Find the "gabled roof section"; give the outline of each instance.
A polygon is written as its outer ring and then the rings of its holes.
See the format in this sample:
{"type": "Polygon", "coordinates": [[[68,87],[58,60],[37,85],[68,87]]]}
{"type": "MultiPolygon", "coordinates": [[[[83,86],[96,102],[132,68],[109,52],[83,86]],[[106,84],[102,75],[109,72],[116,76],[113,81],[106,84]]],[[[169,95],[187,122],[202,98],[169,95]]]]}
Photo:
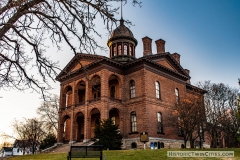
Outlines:
{"type": "Polygon", "coordinates": [[[146,56],[142,57],[132,62],[128,63],[123,66],[128,67],[135,65],[138,65],[140,63],[144,63],[150,66],[151,66],[156,69],[165,73],[184,80],[185,81],[189,79],[190,78],[184,71],[184,74],[178,72],[168,68],[168,67],[162,65],[158,63],[153,61],[154,60],[149,59],[149,56],[146,56]]]}
{"type": "MultiPolygon", "coordinates": [[[[66,79],[75,75],[85,70],[90,70],[95,67],[99,67],[99,64],[105,64],[114,65],[116,67],[122,67],[123,65],[123,64],[119,62],[103,56],[91,55],[91,58],[95,58],[95,61],[92,62],[86,65],[84,65],[84,68],[79,67],[78,69],[74,69],[76,68],[76,63],[77,65],[78,63],[79,62],[73,59],[76,59],[74,58],[71,60],[73,64],[68,64],[64,69],[56,78],[56,80],[60,81],[66,79]],[[74,63],[75,65],[73,65],[74,63]],[[94,57],[95,56],[97,57],[94,57]],[[72,66],[74,67],[71,67],[72,66]],[[70,71],[72,72],[69,72],[70,71]]],[[[81,54],[82,59],[85,59],[82,57],[85,57],[84,54],[81,54]]],[[[78,60],[81,60],[81,58],[76,58],[78,60]]],[[[88,55],[90,54],[85,54],[88,55]]]]}
{"type": "Polygon", "coordinates": [[[145,64],[157,70],[181,79],[185,81],[189,80],[191,78],[190,77],[186,72],[180,65],[171,55],[171,54],[167,52],[168,53],[164,53],[158,54],[145,56],[135,60],[124,63],[119,62],[113,59],[108,58],[103,56],[87,54],[77,54],[67,65],[56,78],[56,80],[61,81],[77,75],[87,69],[90,71],[93,68],[99,67],[101,65],[99,64],[104,64],[116,67],[123,71],[127,71],[128,69],[138,65],[145,64]],[[79,66],[79,62],[80,61],[84,64],[85,62],[84,68],[79,66]],[[165,64],[157,63],[162,60],[165,64]]]}
{"type": "Polygon", "coordinates": [[[169,52],[165,52],[165,53],[150,55],[148,55],[141,58],[147,59],[159,64],[168,68],[171,70],[172,70],[190,78],[190,77],[187,72],[186,74],[185,68],[184,70],[181,65],[175,60],[169,52]]]}
{"type": "Polygon", "coordinates": [[[57,81],[60,77],[61,77],[77,70],[83,67],[85,67],[90,64],[105,58],[104,56],[95,55],[91,54],[78,53],[78,54],[74,56],[71,60],[65,67],[58,75],[56,78],[57,81]],[[80,62],[82,63],[79,63],[80,62]]]}

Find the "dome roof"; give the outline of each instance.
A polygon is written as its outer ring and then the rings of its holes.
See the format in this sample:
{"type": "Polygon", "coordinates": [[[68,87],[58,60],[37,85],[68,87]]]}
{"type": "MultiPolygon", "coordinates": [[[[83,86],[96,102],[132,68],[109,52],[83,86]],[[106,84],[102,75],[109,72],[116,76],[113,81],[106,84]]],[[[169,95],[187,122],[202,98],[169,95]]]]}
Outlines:
{"type": "Polygon", "coordinates": [[[124,21],[122,18],[120,21],[120,25],[113,31],[107,43],[109,47],[110,43],[110,42],[114,42],[115,40],[115,42],[119,40],[124,41],[129,41],[129,40],[133,42],[135,45],[135,46],[137,45],[137,41],[134,37],[133,33],[132,32],[129,28],[124,25],[124,21]]]}
{"type": "Polygon", "coordinates": [[[134,38],[134,36],[130,29],[128,28],[124,25],[121,25],[117,27],[112,33],[110,37],[111,38],[120,37],[124,36],[125,37],[130,37],[134,38]]]}

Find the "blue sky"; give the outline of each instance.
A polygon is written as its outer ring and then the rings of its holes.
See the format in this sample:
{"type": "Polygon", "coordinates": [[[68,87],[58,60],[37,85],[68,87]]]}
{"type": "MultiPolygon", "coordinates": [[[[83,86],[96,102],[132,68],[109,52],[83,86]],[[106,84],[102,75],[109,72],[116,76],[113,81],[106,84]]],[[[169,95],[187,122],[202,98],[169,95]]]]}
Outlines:
{"type": "MultiPolygon", "coordinates": [[[[143,53],[142,46],[142,38],[146,36],[150,37],[153,41],[152,48],[155,55],[156,49],[155,41],[161,38],[166,41],[165,50],[171,53],[178,52],[181,56],[181,63],[182,67],[190,70],[191,82],[194,84],[199,81],[210,80],[215,83],[224,83],[234,87],[239,88],[237,79],[240,78],[240,0],[203,0],[199,1],[195,0],[142,0],[142,7],[132,7],[130,0],[123,8],[123,18],[132,21],[135,26],[129,26],[138,42],[138,45],[136,49],[137,57],[141,57],[143,53]]],[[[36,116],[36,110],[42,101],[39,95],[28,90],[23,93],[15,90],[7,91],[0,90],[0,96],[4,97],[0,99],[0,132],[4,131],[11,134],[11,130],[10,125],[14,118],[20,119],[24,117],[30,118],[36,116]]],[[[73,56],[72,52],[70,51],[69,47],[63,45],[62,51],[57,51],[53,48],[49,49],[47,54],[52,58],[59,62],[61,68],[64,68],[73,56]]],[[[97,39],[100,45],[107,47],[106,43],[108,38],[107,32],[97,19],[97,28],[102,35],[102,39],[97,39]]],[[[52,85],[55,89],[51,92],[59,95],[59,83],[52,83],[52,85]]],[[[108,57],[108,54],[98,50],[97,53],[108,57]]]]}

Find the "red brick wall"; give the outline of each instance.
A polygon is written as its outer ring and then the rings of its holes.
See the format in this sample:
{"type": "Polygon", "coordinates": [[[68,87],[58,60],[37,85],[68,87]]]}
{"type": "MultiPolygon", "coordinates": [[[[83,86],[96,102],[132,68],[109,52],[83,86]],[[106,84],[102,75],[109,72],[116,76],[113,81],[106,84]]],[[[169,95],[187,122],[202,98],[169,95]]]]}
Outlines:
{"type": "MultiPolygon", "coordinates": [[[[178,128],[168,125],[168,119],[173,110],[176,101],[175,92],[175,88],[178,88],[179,92],[180,98],[186,94],[186,87],[184,82],[172,80],[171,77],[166,77],[157,74],[145,69],[141,69],[132,73],[126,75],[122,75],[113,72],[106,69],[100,71],[93,74],[89,75],[90,81],[95,74],[96,75],[100,76],[101,82],[101,101],[92,102],[88,102],[84,105],[79,107],[74,107],[74,109],[69,111],[75,115],[81,111],[86,118],[84,120],[86,130],[83,132],[81,126],[81,133],[87,133],[88,135],[85,134],[85,139],[89,139],[94,137],[92,129],[95,125],[95,121],[97,117],[91,115],[92,109],[96,108],[99,110],[101,119],[109,118],[109,112],[112,108],[116,108],[119,112],[115,112],[113,114],[116,118],[116,123],[119,124],[120,130],[124,138],[139,138],[139,133],[144,132],[148,132],[150,137],[156,137],[174,139],[182,139],[182,137],[178,137],[178,128]],[[134,111],[136,112],[137,122],[137,128],[138,134],[131,134],[131,121],[130,113],[134,111]],[[162,122],[164,126],[164,131],[165,135],[157,133],[157,112],[162,112],[162,122]],[[116,98],[123,100],[120,102],[116,102],[109,100],[110,94],[110,88],[112,85],[116,85],[116,98]],[[135,80],[135,90],[136,98],[130,98],[130,88],[129,84],[130,80],[135,80]],[[155,84],[156,80],[160,83],[161,99],[156,99],[156,95],[155,84]],[[109,78],[112,74],[117,75],[117,81],[109,83],[109,78]]],[[[93,95],[94,91],[92,89],[91,84],[89,84],[86,93],[87,100],[93,99],[93,95]]],[[[69,95],[68,103],[72,102],[73,96],[69,95]]],[[[163,61],[162,65],[166,66],[171,67],[168,63],[163,61]]],[[[66,135],[70,134],[69,128],[66,135]]],[[[77,84],[72,81],[71,84],[77,84]]],[[[84,80],[86,78],[80,78],[84,80]]],[[[91,83],[91,81],[85,83],[91,83]]],[[[75,100],[76,104],[78,102],[75,100]]],[[[77,129],[72,129],[75,131],[77,129]]]]}

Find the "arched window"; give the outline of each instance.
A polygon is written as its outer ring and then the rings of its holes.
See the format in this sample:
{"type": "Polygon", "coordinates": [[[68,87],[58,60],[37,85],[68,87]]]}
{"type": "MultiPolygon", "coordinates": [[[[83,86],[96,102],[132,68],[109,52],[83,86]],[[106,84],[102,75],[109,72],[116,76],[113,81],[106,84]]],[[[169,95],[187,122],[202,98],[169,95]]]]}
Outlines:
{"type": "Polygon", "coordinates": [[[130,98],[134,98],[136,96],[135,91],[135,84],[134,80],[131,80],[130,83],[130,98]]]}
{"type": "Polygon", "coordinates": [[[66,102],[65,107],[69,106],[68,105],[68,100],[69,96],[67,91],[66,96],[66,102]]]}
{"type": "Polygon", "coordinates": [[[127,44],[124,44],[124,55],[127,55],[127,48],[128,48],[127,44]]]}
{"type": "Polygon", "coordinates": [[[64,125],[63,130],[64,134],[66,131],[66,121],[65,119],[64,123],[63,127],[64,125]]]}
{"type": "Polygon", "coordinates": [[[118,46],[118,55],[122,55],[122,48],[120,43],[118,46]]]}
{"type": "Polygon", "coordinates": [[[116,56],[117,54],[116,45],[114,45],[113,48],[113,55],[116,56]]]}
{"type": "Polygon", "coordinates": [[[179,91],[177,87],[175,90],[176,102],[177,105],[179,102],[179,91]]]}
{"type": "Polygon", "coordinates": [[[157,99],[161,99],[160,92],[160,83],[156,81],[155,84],[156,93],[156,97],[157,99]]]}
{"type": "Polygon", "coordinates": [[[132,51],[132,45],[130,45],[129,50],[129,55],[132,56],[133,56],[132,51]]]}
{"type": "Polygon", "coordinates": [[[158,133],[163,133],[163,129],[162,120],[162,115],[159,111],[157,114],[158,128],[157,127],[158,132],[157,130],[158,133]]]}
{"type": "Polygon", "coordinates": [[[115,98],[115,86],[112,86],[110,90],[110,98],[115,98]]]}
{"type": "Polygon", "coordinates": [[[136,116],[136,112],[131,112],[131,132],[137,132],[137,125],[136,116]]]}

